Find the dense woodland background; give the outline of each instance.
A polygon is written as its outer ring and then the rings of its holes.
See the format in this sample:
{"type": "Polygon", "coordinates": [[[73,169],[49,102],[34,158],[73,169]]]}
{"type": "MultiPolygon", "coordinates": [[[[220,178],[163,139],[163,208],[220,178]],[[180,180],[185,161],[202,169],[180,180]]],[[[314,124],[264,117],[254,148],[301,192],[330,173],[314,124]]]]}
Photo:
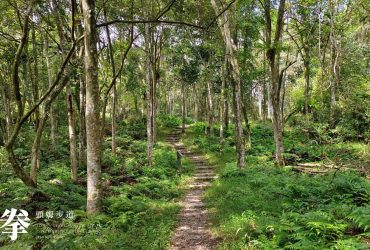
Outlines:
{"type": "Polygon", "coordinates": [[[5,0],[0,3],[0,213],[12,207],[26,209],[33,221],[28,234],[22,234],[15,243],[0,234],[0,249],[97,249],[167,249],[176,223],[181,199],[195,167],[184,158],[180,169],[175,152],[163,139],[174,127],[183,127],[183,143],[194,150],[206,154],[216,167],[219,177],[206,192],[205,202],[212,215],[212,232],[222,239],[219,249],[368,249],[370,240],[369,170],[370,160],[369,2],[365,0],[276,0],[219,0],[201,1],[179,0],[28,0],[5,0]],[[74,211],[74,218],[36,218],[36,210],[74,211]]]}

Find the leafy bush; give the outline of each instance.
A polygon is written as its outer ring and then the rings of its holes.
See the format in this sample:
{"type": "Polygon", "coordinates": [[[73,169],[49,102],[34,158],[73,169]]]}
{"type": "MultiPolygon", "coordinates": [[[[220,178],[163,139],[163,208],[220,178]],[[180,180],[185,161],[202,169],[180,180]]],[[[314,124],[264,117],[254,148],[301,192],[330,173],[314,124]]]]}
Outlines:
{"type": "Polygon", "coordinates": [[[146,120],[143,118],[134,117],[130,117],[124,124],[124,126],[122,126],[122,130],[123,128],[125,132],[126,133],[132,137],[133,139],[138,140],[142,139],[146,137],[146,120]]]}
{"type": "Polygon", "coordinates": [[[158,121],[158,125],[161,126],[171,128],[180,126],[181,122],[181,118],[180,118],[176,116],[161,115],[157,117],[158,121]]]}

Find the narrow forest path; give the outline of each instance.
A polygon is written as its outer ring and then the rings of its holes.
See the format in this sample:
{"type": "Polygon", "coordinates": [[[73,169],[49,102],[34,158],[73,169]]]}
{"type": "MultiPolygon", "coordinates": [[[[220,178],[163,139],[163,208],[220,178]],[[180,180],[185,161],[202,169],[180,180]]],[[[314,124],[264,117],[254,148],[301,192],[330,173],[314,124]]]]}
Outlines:
{"type": "Polygon", "coordinates": [[[182,202],[182,209],[179,215],[179,222],[171,241],[170,250],[200,250],[213,249],[217,246],[218,240],[212,237],[209,227],[210,226],[209,215],[204,205],[203,200],[205,188],[210,185],[211,181],[216,177],[212,166],[209,165],[205,157],[200,154],[189,151],[183,144],[179,142],[181,135],[181,128],[177,128],[168,135],[166,140],[179,152],[185,157],[187,157],[196,167],[196,171],[189,184],[189,189],[182,202]]]}

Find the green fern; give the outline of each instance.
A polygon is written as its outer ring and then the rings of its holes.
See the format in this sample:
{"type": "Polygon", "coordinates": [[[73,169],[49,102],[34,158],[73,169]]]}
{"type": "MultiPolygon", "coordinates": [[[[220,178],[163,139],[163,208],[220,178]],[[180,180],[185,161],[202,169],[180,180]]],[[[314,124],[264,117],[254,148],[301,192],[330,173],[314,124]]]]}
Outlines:
{"type": "Polygon", "coordinates": [[[364,230],[365,231],[369,230],[370,224],[370,210],[369,205],[366,207],[358,207],[352,211],[348,217],[354,224],[355,222],[355,226],[364,230]]]}

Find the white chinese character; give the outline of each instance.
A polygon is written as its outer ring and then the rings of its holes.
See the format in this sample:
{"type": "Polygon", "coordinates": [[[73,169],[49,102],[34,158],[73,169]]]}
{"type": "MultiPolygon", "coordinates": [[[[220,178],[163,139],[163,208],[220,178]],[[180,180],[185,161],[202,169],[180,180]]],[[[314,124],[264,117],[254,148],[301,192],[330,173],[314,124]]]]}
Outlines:
{"type": "Polygon", "coordinates": [[[46,212],[46,218],[50,219],[54,217],[54,211],[49,210],[47,211],[46,212]]]}
{"type": "Polygon", "coordinates": [[[4,213],[1,217],[2,218],[7,218],[5,224],[0,227],[1,228],[6,228],[4,229],[9,231],[3,231],[2,234],[11,234],[10,237],[11,240],[14,241],[18,238],[18,233],[28,233],[25,229],[29,227],[30,223],[26,222],[31,220],[28,217],[28,212],[24,210],[20,209],[18,210],[20,211],[17,215],[17,209],[12,208],[11,210],[6,209],[4,213]]]}
{"type": "Polygon", "coordinates": [[[62,218],[64,213],[64,212],[59,210],[57,211],[56,212],[56,217],[58,218],[62,218]]]}
{"type": "Polygon", "coordinates": [[[75,218],[74,217],[74,214],[72,210],[70,210],[66,212],[66,218],[71,219],[75,218]]]}
{"type": "Polygon", "coordinates": [[[43,218],[44,216],[44,211],[36,211],[36,218],[39,219],[43,218]]]}

